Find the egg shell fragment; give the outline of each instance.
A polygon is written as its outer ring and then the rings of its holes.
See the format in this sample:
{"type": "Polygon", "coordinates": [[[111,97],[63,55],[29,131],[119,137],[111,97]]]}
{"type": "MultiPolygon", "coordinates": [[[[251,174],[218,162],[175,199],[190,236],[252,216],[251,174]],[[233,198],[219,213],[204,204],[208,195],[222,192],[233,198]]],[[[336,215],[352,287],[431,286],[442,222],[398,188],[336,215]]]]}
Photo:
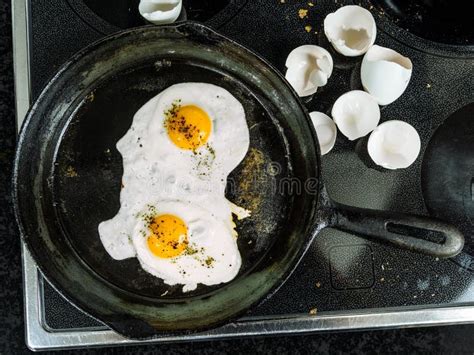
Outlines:
{"type": "Polygon", "coordinates": [[[343,55],[352,57],[361,55],[367,52],[370,47],[375,43],[377,29],[375,21],[371,13],[363,7],[355,5],[340,7],[337,11],[326,16],[324,23],[324,31],[326,36],[333,46],[336,51],[343,55]]]}
{"type": "Polygon", "coordinates": [[[380,105],[386,105],[392,103],[401,96],[407,87],[411,77],[413,66],[410,59],[401,55],[394,50],[376,45],[373,45],[364,56],[361,67],[361,78],[364,89],[375,98],[380,105]]]}
{"type": "Polygon", "coordinates": [[[179,16],[181,12],[182,8],[182,0],[141,0],[139,4],[139,12],[143,18],[152,23],[156,25],[169,24],[175,22],[179,16]]]}
{"type": "Polygon", "coordinates": [[[314,126],[315,130],[317,134],[322,156],[331,151],[334,146],[336,140],[337,134],[337,128],[334,122],[330,117],[325,114],[321,112],[311,112],[310,117],[314,126]]]}
{"type": "Polygon", "coordinates": [[[377,127],[380,119],[380,109],[376,101],[372,96],[365,92],[360,90],[355,90],[346,93],[339,97],[334,104],[332,110],[332,117],[338,128],[349,140],[354,140],[359,138],[365,136],[377,127]]]}
{"type": "Polygon", "coordinates": [[[368,146],[368,152],[373,161],[378,165],[391,170],[406,168],[413,164],[416,160],[420,152],[421,146],[421,141],[418,133],[414,127],[404,121],[396,120],[392,120],[383,123],[376,128],[369,137],[368,146]]]}
{"type": "Polygon", "coordinates": [[[332,73],[333,67],[333,61],[331,56],[328,51],[321,47],[313,45],[304,45],[294,49],[289,55],[286,61],[287,72],[285,76],[300,97],[303,97],[311,95],[317,92],[318,87],[325,86],[332,73]]]}

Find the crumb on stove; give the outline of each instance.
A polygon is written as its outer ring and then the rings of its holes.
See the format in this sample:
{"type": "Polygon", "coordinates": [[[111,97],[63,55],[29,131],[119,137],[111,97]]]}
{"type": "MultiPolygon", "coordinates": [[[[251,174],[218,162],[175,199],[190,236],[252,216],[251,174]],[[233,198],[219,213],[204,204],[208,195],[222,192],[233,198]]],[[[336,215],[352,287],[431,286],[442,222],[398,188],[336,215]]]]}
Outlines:
{"type": "Polygon", "coordinates": [[[281,2],[282,4],[286,2],[285,0],[280,0],[280,4],[281,2]]]}
{"type": "Polygon", "coordinates": [[[314,3],[310,2],[308,2],[308,6],[313,7],[314,5],[314,3]]]}
{"type": "Polygon", "coordinates": [[[382,282],[386,281],[385,280],[383,277],[379,280],[382,282]]]}
{"type": "Polygon", "coordinates": [[[426,89],[427,87],[428,89],[431,88],[431,84],[429,83],[427,83],[426,85],[426,89]]]}
{"type": "Polygon", "coordinates": [[[319,281],[316,283],[316,287],[319,288],[321,287],[321,283],[319,281]]]}
{"type": "Polygon", "coordinates": [[[311,32],[312,28],[312,26],[309,25],[305,26],[306,33],[307,31],[308,33],[311,32]]]}
{"type": "Polygon", "coordinates": [[[309,314],[312,315],[316,315],[317,313],[317,308],[312,308],[311,310],[310,308],[309,314]]]}
{"type": "Polygon", "coordinates": [[[68,166],[66,170],[65,175],[67,177],[77,177],[78,175],[78,174],[75,169],[71,166],[68,166]]]}
{"type": "Polygon", "coordinates": [[[307,17],[308,9],[299,9],[298,12],[299,17],[302,19],[306,17],[307,17]]]}

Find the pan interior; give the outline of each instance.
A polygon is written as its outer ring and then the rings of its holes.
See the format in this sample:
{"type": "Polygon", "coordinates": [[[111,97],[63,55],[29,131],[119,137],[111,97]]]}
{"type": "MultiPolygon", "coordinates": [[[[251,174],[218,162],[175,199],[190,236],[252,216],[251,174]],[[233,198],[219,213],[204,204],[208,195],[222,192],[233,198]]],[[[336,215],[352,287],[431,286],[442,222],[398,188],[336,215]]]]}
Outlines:
{"type": "Polygon", "coordinates": [[[283,131],[273,113],[259,98],[237,79],[210,68],[203,63],[174,59],[161,66],[154,62],[148,62],[102,80],[85,96],[69,119],[57,144],[54,165],[53,205],[65,236],[83,262],[103,279],[121,289],[147,297],[162,297],[172,299],[208,294],[218,289],[219,285],[209,287],[201,285],[194,291],[183,294],[180,285],[170,286],[143,270],[136,258],[118,261],[110,257],[101,244],[97,228],[99,223],[113,217],[120,208],[120,193],[123,170],[121,155],[115,148],[116,143],[129,129],[135,112],[152,97],[173,84],[187,82],[205,82],[221,86],[234,95],[244,106],[250,134],[250,148],[245,159],[229,176],[226,196],[235,203],[252,211],[251,217],[237,223],[239,235],[238,244],[242,259],[242,267],[237,278],[245,276],[256,266],[273,244],[284,236],[293,201],[289,189],[280,189],[281,182],[292,177],[292,170],[287,143],[283,131]]]}

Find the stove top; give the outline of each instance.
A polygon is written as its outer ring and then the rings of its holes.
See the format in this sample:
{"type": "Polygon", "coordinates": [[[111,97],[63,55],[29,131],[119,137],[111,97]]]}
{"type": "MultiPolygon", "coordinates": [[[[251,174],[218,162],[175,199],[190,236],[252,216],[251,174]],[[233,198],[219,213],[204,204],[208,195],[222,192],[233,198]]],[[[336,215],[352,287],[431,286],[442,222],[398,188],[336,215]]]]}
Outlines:
{"type": "MultiPolygon", "coordinates": [[[[472,163],[458,181],[467,203],[456,205],[459,215],[465,216],[466,249],[453,260],[441,260],[391,248],[336,230],[326,230],[320,234],[294,274],[274,297],[237,322],[208,332],[178,337],[158,337],[147,342],[179,341],[244,336],[311,332],[316,331],[474,322],[474,243],[473,222],[474,167],[472,163]],[[316,308],[317,315],[309,314],[316,308]]],[[[425,154],[407,170],[391,171],[376,168],[366,158],[364,151],[365,139],[353,143],[339,137],[334,150],[322,159],[323,176],[331,196],[339,202],[363,207],[429,215],[422,196],[430,178],[427,160],[437,153],[430,142],[443,136],[444,129],[437,130],[455,112],[473,101],[472,82],[474,75],[474,49],[470,43],[465,44],[446,36],[437,42],[435,37],[422,39],[419,31],[398,23],[395,15],[386,15],[383,1],[361,0],[361,4],[372,11],[379,26],[377,44],[392,48],[411,58],[414,64],[414,74],[406,93],[393,104],[381,108],[382,120],[401,119],[413,124],[420,133],[425,154]]],[[[321,45],[332,52],[335,68],[329,83],[314,96],[304,101],[309,111],[329,112],[335,99],[344,92],[361,87],[359,76],[361,58],[343,58],[334,52],[324,36],[321,25],[326,14],[351,1],[314,1],[314,6],[308,6],[308,1],[185,0],[181,19],[201,21],[260,54],[282,71],[287,54],[296,46],[309,43],[321,45]],[[301,8],[309,10],[306,18],[301,19],[298,13],[301,8]]],[[[36,98],[47,81],[72,54],[94,41],[121,29],[144,25],[136,10],[138,1],[88,1],[84,0],[36,1],[21,0],[13,2],[15,70],[18,121],[22,120],[30,102],[36,98]]],[[[27,335],[27,344],[34,349],[64,348],[136,343],[119,336],[69,303],[41,276],[25,247],[23,254],[27,335]]],[[[440,205],[428,210],[433,214],[440,214],[440,205]]],[[[463,25],[462,34],[471,30],[463,25]]]]}

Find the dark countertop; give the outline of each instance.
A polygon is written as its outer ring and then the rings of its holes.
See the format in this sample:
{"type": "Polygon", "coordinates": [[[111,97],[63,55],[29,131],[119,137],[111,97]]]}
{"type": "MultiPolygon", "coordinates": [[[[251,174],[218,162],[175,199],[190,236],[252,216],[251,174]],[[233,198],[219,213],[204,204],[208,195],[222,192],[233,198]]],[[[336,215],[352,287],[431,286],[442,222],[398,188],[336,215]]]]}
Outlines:
{"type": "MultiPolygon", "coordinates": [[[[321,334],[289,337],[257,338],[210,342],[119,348],[103,350],[75,351],[69,353],[120,353],[149,354],[157,352],[176,354],[192,352],[206,354],[229,353],[295,353],[299,354],[314,353],[377,353],[381,352],[474,354],[474,325],[439,327],[416,329],[386,330],[330,334],[321,334]]],[[[10,179],[15,142],[14,99],[11,33],[10,4],[6,2],[0,2],[0,273],[1,277],[0,302],[0,354],[16,354],[28,352],[24,342],[24,336],[20,242],[20,237],[15,225],[10,198],[10,179]]]]}

